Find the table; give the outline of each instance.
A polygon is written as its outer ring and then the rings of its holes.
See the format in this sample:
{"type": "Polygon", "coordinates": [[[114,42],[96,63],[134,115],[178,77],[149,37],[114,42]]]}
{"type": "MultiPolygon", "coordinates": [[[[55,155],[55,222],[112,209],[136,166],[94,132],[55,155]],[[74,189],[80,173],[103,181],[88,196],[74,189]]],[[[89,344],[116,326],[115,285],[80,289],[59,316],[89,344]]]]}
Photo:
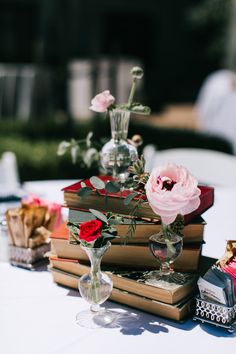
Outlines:
{"type": "MultiPolygon", "coordinates": [[[[75,316],[78,311],[87,309],[88,305],[79,295],[77,291],[64,288],[54,284],[50,273],[45,270],[32,272],[18,268],[12,267],[6,262],[0,262],[0,347],[3,354],[76,354],[80,353],[93,354],[116,354],[125,353],[138,354],[155,351],[166,353],[196,354],[207,353],[222,354],[222,352],[230,352],[234,348],[236,333],[231,334],[221,329],[189,320],[182,324],[139,311],[108,301],[104,305],[118,313],[115,323],[106,328],[94,329],[93,330],[80,327],[75,323],[75,316]]],[[[236,189],[216,188],[215,192],[215,205],[203,215],[207,222],[205,233],[205,244],[203,248],[203,255],[219,258],[224,252],[226,238],[235,238],[234,228],[236,189]]],[[[53,197],[54,191],[56,199],[60,201],[60,187],[67,185],[67,181],[33,182],[25,186],[26,190],[37,191],[43,197],[53,197]]]]}

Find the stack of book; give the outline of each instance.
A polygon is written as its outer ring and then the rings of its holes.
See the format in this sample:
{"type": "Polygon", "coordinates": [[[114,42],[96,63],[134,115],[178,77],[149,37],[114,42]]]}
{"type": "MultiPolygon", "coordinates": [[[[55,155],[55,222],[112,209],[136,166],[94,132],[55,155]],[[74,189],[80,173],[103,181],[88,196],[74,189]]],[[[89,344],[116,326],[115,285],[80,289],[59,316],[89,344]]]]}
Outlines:
{"type": "MultiPolygon", "coordinates": [[[[145,274],[152,269],[156,269],[159,265],[149,249],[148,242],[149,237],[160,230],[160,223],[156,220],[148,203],[143,203],[139,211],[140,220],[137,220],[135,233],[125,246],[123,242],[129,226],[130,220],[128,216],[132,206],[125,206],[122,197],[110,195],[105,202],[104,196],[93,193],[88,197],[81,199],[77,193],[81,186],[80,182],[63,189],[65,204],[69,209],[68,221],[80,223],[88,219],[88,209],[90,208],[122,214],[127,216],[123,224],[115,225],[119,238],[115,238],[112,242],[112,247],[104,254],[102,262],[103,270],[109,272],[113,280],[114,286],[111,299],[120,303],[126,304],[155,314],[177,320],[181,320],[189,314],[193,295],[196,289],[197,273],[203,240],[205,222],[200,214],[213,204],[213,188],[203,187],[201,202],[198,212],[187,216],[183,232],[184,236],[184,243],[183,252],[174,263],[174,269],[185,273],[185,284],[172,283],[157,287],[146,283],[145,274]]],[[[70,287],[77,288],[79,277],[89,271],[89,262],[86,254],[79,246],[69,242],[68,230],[65,223],[51,235],[52,253],[50,257],[50,268],[55,282],[70,287]]]]}

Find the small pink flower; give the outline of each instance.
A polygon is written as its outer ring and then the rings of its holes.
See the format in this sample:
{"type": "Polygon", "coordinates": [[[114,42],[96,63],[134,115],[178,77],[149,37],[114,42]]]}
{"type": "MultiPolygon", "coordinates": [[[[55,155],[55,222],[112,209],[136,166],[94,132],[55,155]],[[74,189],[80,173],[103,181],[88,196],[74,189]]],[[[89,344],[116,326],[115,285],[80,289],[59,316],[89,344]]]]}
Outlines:
{"type": "Polygon", "coordinates": [[[57,203],[52,202],[48,204],[48,210],[50,217],[50,218],[54,218],[53,230],[54,229],[55,229],[61,225],[63,221],[62,217],[61,206],[61,205],[57,203]]]}
{"type": "Polygon", "coordinates": [[[115,99],[112,95],[111,95],[109,90],[106,90],[101,93],[97,95],[92,99],[90,109],[96,112],[105,112],[108,108],[108,107],[114,103],[115,99]]]}
{"type": "Polygon", "coordinates": [[[182,166],[178,166],[174,164],[166,164],[168,165],[155,167],[150,175],[145,187],[146,189],[146,196],[151,207],[154,212],[161,217],[163,223],[168,224],[173,222],[178,214],[184,215],[188,214],[197,209],[200,203],[200,198],[199,198],[201,191],[197,186],[198,184],[197,180],[191,175],[187,169],[182,166]]]}
{"type": "Polygon", "coordinates": [[[30,205],[37,206],[44,206],[46,205],[45,201],[41,199],[37,196],[33,194],[30,194],[29,196],[22,199],[22,203],[23,205],[27,205],[32,206],[30,205]]]}

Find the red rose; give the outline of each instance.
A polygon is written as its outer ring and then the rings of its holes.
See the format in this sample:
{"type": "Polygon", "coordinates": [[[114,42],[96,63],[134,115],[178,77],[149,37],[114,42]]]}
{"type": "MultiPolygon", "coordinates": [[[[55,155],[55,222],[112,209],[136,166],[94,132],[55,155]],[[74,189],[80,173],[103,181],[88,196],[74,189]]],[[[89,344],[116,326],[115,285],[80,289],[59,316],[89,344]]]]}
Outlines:
{"type": "Polygon", "coordinates": [[[102,221],[98,220],[92,220],[90,221],[84,222],[80,224],[80,230],[79,239],[87,242],[91,242],[95,240],[99,237],[100,237],[102,229],[102,221]]]}

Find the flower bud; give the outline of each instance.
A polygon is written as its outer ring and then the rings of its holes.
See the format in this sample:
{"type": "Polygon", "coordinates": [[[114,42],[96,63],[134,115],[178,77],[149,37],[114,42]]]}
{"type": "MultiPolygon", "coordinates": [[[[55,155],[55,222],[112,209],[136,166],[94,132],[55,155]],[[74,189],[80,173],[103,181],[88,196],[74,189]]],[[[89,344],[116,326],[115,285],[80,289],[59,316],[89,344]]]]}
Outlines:
{"type": "Polygon", "coordinates": [[[136,66],[132,68],[131,72],[133,79],[141,79],[143,76],[143,69],[137,66],[136,66]]]}
{"type": "Polygon", "coordinates": [[[136,134],[131,138],[133,139],[131,139],[135,147],[141,146],[143,144],[143,140],[141,136],[137,134],[136,134]]]}

